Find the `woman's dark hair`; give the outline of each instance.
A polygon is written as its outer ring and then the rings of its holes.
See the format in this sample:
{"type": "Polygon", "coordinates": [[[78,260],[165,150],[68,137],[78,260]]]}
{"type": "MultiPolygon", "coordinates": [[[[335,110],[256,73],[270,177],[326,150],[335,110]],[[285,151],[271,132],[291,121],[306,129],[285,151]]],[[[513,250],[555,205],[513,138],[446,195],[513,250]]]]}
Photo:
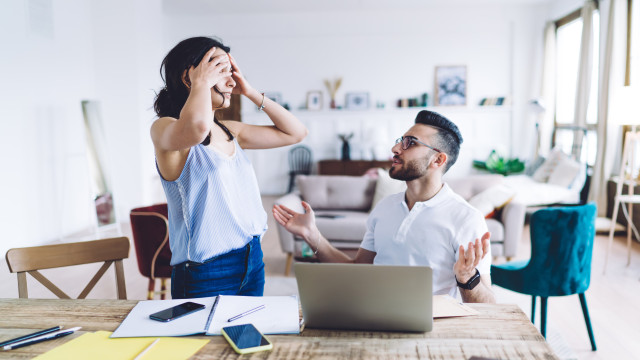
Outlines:
{"type": "MultiPolygon", "coordinates": [[[[220,41],[207,37],[194,37],[180,41],[166,56],[161,63],[160,73],[165,85],[156,96],[154,103],[154,109],[158,117],[170,117],[179,118],[180,113],[189,95],[189,90],[183,83],[182,78],[184,71],[197,66],[208,51],[213,47],[220,48],[229,54],[230,48],[224,45],[220,41]]],[[[214,116],[214,123],[221,127],[227,135],[229,141],[234,139],[233,134],[214,116]]],[[[207,146],[210,142],[210,133],[202,144],[207,146]]],[[[224,96],[215,86],[214,90],[222,96],[224,96]]]]}

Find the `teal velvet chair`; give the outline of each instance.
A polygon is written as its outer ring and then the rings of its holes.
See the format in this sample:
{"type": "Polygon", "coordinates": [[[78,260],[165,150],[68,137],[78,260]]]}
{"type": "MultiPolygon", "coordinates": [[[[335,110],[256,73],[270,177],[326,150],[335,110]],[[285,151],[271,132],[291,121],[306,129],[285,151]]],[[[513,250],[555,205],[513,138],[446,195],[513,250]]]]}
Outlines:
{"type": "Polygon", "coordinates": [[[531,321],[534,322],[536,301],[537,296],[541,297],[541,334],[546,337],[547,300],[549,296],[565,296],[578,293],[593,352],[597,350],[588,311],[585,295],[590,283],[592,251],[595,234],[596,204],[592,203],[586,205],[548,208],[537,211],[531,216],[530,223],[531,245],[531,259],[523,261],[517,261],[492,266],[491,275],[493,284],[524,294],[532,295],[531,321]]]}

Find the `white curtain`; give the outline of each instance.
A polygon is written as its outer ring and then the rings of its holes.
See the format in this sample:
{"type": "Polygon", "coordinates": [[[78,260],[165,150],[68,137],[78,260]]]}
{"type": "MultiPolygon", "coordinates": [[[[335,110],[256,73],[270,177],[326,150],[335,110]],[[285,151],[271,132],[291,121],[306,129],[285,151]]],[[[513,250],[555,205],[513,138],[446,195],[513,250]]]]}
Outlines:
{"type": "Polygon", "coordinates": [[[621,134],[620,126],[616,124],[615,119],[609,119],[611,99],[611,95],[624,85],[624,80],[626,45],[626,26],[627,0],[601,0],[600,5],[600,46],[601,50],[599,72],[600,76],[598,96],[598,147],[588,200],[597,202],[599,216],[606,216],[607,200],[607,193],[606,184],[620,160],[621,134]]]}
{"type": "MultiPolygon", "coordinates": [[[[581,11],[582,25],[582,31],[580,51],[578,75],[576,93],[574,117],[574,124],[582,127],[586,127],[586,121],[587,111],[591,89],[593,62],[593,13],[596,8],[594,1],[587,0],[581,11]]],[[[574,137],[572,154],[576,159],[580,159],[580,151],[582,147],[583,136],[583,132],[575,132],[574,137]]]]}
{"type": "Polygon", "coordinates": [[[536,115],[541,118],[538,128],[539,144],[538,153],[545,157],[551,147],[555,112],[556,66],[556,26],[554,21],[546,23],[544,34],[544,47],[543,64],[541,93],[541,97],[544,102],[545,111],[540,115],[536,115]]]}

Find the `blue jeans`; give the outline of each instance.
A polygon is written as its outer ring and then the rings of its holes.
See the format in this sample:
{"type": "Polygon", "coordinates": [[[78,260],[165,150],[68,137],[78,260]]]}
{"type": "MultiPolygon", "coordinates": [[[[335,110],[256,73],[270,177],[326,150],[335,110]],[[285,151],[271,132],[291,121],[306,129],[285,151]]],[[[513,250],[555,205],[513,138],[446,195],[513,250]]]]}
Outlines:
{"type": "Polygon", "coordinates": [[[173,267],[171,279],[171,293],[173,299],[207,297],[221,295],[263,296],[265,280],[263,256],[259,237],[255,236],[246,246],[215,257],[202,263],[187,261],[173,267]]]}

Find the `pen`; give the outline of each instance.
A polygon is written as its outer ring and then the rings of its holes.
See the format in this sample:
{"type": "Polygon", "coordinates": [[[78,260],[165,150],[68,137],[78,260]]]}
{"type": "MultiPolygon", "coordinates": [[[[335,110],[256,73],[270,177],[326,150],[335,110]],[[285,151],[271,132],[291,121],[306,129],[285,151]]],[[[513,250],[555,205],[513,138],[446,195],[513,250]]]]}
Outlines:
{"type": "Polygon", "coordinates": [[[46,341],[51,340],[69,335],[82,328],[80,327],[76,327],[67,330],[49,334],[17,343],[3,347],[4,350],[10,350],[30,345],[46,341]]]}
{"type": "Polygon", "coordinates": [[[140,359],[160,340],[159,338],[154,341],[142,351],[132,360],[138,360],[140,359]]]}
{"type": "Polygon", "coordinates": [[[232,317],[227,320],[229,322],[231,322],[245,316],[260,310],[265,308],[265,305],[261,305],[257,307],[244,312],[232,317]]]}
{"type": "Polygon", "coordinates": [[[16,338],[0,343],[0,347],[2,347],[15,343],[30,339],[36,337],[54,332],[59,330],[63,327],[61,326],[56,326],[51,328],[39,331],[16,338]]]}

